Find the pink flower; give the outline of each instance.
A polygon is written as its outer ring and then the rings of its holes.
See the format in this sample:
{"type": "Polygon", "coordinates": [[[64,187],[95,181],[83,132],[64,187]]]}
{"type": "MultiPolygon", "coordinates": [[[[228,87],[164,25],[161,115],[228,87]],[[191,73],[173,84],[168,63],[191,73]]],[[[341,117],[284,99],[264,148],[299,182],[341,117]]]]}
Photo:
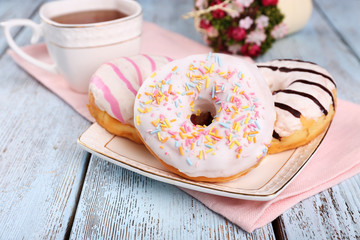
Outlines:
{"type": "Polygon", "coordinates": [[[282,23],[281,23],[277,25],[276,25],[271,32],[271,36],[275,38],[276,39],[282,38],[283,37],[288,33],[288,29],[286,24],[282,23]]]}
{"type": "Polygon", "coordinates": [[[243,9],[240,8],[240,10],[237,5],[233,3],[232,3],[228,5],[229,10],[232,10],[226,13],[228,14],[233,18],[238,18],[240,15],[242,11],[243,13],[243,9]]]}
{"type": "Polygon", "coordinates": [[[242,44],[240,51],[242,55],[247,56],[248,56],[248,54],[249,44],[244,44],[243,46],[242,44]]]}
{"type": "Polygon", "coordinates": [[[217,37],[218,35],[218,30],[211,25],[210,21],[209,21],[205,19],[198,19],[198,22],[195,23],[200,27],[199,31],[203,33],[203,35],[206,35],[206,37],[217,37]]]}
{"type": "Polygon", "coordinates": [[[195,5],[198,9],[204,9],[208,7],[208,2],[205,0],[196,0],[195,5]]]}
{"type": "Polygon", "coordinates": [[[248,51],[249,56],[254,57],[256,57],[260,54],[261,50],[260,46],[255,44],[251,46],[248,51]]]}
{"type": "Polygon", "coordinates": [[[260,15],[255,21],[257,25],[257,29],[258,28],[262,29],[267,27],[269,22],[269,18],[265,15],[260,15]]]}
{"type": "Polygon", "coordinates": [[[218,37],[219,34],[217,29],[212,26],[210,26],[210,27],[206,29],[206,32],[209,37],[218,37]]]}
{"type": "Polygon", "coordinates": [[[238,5],[242,5],[247,8],[252,4],[254,0],[237,0],[234,2],[238,5]]]}
{"type": "Polygon", "coordinates": [[[273,5],[273,6],[277,5],[278,1],[279,0],[262,0],[262,4],[265,6],[268,6],[273,5]]]}
{"type": "Polygon", "coordinates": [[[200,28],[205,29],[209,29],[207,28],[211,27],[211,24],[208,20],[204,19],[201,19],[200,24],[199,23],[200,28]]]}
{"type": "Polygon", "coordinates": [[[223,19],[221,18],[225,17],[226,13],[222,10],[218,9],[216,10],[211,12],[212,16],[216,19],[223,19]]]}
{"type": "Polygon", "coordinates": [[[240,2],[242,1],[236,0],[237,1],[233,2],[234,8],[237,10],[239,14],[243,12],[244,10],[244,5],[240,2]]]}
{"type": "Polygon", "coordinates": [[[225,11],[218,9],[216,10],[211,12],[212,16],[216,19],[223,19],[221,18],[225,17],[226,13],[225,11]]]}
{"type": "Polygon", "coordinates": [[[246,31],[245,29],[240,27],[235,27],[237,28],[229,28],[228,32],[228,36],[237,41],[240,41],[246,38],[247,34],[246,35],[246,31]]]}
{"type": "MultiPolygon", "coordinates": [[[[212,16],[216,19],[221,19],[226,16],[226,12],[220,9],[216,9],[218,10],[215,10],[211,12],[212,16]]],[[[217,5],[222,3],[222,1],[221,0],[217,0],[215,1],[210,5],[212,6],[217,5]]]]}
{"type": "Polygon", "coordinates": [[[240,49],[240,45],[236,44],[228,46],[229,53],[230,51],[232,54],[236,54],[240,49]]]}
{"type": "Polygon", "coordinates": [[[262,45],[260,44],[266,39],[266,35],[263,29],[256,29],[248,34],[246,38],[246,43],[254,43],[258,45],[262,45]]]}
{"type": "Polygon", "coordinates": [[[246,18],[242,19],[239,21],[239,25],[240,27],[245,29],[249,29],[253,23],[253,21],[248,15],[246,18]]]}
{"type": "Polygon", "coordinates": [[[261,50],[260,46],[255,44],[251,45],[247,44],[244,44],[241,48],[240,50],[241,54],[245,56],[256,57],[260,55],[261,51],[261,50]]]}

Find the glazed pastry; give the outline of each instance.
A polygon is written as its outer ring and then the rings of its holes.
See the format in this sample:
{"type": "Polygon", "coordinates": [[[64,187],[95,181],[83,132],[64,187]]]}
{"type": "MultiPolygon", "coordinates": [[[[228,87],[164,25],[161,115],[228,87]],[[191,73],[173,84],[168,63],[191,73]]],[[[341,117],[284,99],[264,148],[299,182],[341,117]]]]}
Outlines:
{"type": "Polygon", "coordinates": [[[331,75],[324,69],[314,63],[297,60],[288,60],[284,59],[263,63],[259,63],[258,66],[262,74],[266,80],[273,94],[276,110],[276,119],[271,146],[268,153],[275,153],[294,148],[304,145],[308,143],[326,129],[329,125],[335,113],[336,103],[336,85],[331,75]]]}
{"type": "Polygon", "coordinates": [[[142,143],[133,125],[133,105],[137,91],[145,79],[156,69],[171,61],[170,58],[158,56],[140,55],[129,57],[123,57],[103,64],[94,74],[91,79],[89,87],[89,103],[88,107],[91,114],[99,124],[111,133],[120,136],[125,137],[137,143],[142,143]]]}
{"type": "Polygon", "coordinates": [[[186,178],[197,181],[218,182],[229,181],[247,173],[251,169],[257,166],[267,153],[269,144],[271,140],[275,118],[275,111],[273,99],[269,88],[256,66],[243,61],[238,58],[222,54],[210,54],[190,56],[171,62],[152,74],[139,89],[134,106],[134,124],[145,145],[160,162],[169,170],[186,178]]]}

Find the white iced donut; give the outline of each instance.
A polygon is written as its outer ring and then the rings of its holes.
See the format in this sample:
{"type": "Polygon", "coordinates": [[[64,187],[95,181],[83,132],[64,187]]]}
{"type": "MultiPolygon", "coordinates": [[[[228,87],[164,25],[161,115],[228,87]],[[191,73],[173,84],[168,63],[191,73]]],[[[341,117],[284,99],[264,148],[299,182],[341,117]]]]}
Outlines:
{"type": "Polygon", "coordinates": [[[91,79],[89,87],[89,103],[88,107],[91,114],[100,125],[110,132],[116,135],[128,138],[136,142],[141,143],[136,131],[133,126],[133,107],[137,91],[145,79],[154,71],[158,68],[172,60],[168,57],[144,55],[135,55],[137,56],[119,58],[104,64],[95,72],[91,79]]]}
{"type": "Polygon", "coordinates": [[[277,116],[274,129],[273,138],[269,152],[275,153],[301,146],[308,143],[326,129],[329,125],[335,113],[336,99],[336,85],[331,75],[324,69],[314,63],[297,60],[284,59],[258,64],[259,69],[268,83],[273,94],[274,98],[277,116]]]}
{"type": "Polygon", "coordinates": [[[273,99],[269,88],[256,66],[233,56],[221,54],[194,55],[168,63],[149,77],[139,89],[134,106],[134,123],[144,143],[157,159],[171,171],[184,177],[197,181],[219,182],[232,180],[246,173],[251,169],[257,166],[266,154],[271,140],[275,118],[275,111],[273,99]]]}

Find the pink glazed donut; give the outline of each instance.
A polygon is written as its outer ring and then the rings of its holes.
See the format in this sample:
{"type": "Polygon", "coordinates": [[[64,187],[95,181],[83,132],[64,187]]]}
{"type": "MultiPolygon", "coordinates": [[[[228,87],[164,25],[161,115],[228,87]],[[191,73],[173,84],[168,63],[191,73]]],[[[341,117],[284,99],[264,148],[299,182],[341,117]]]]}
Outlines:
{"type": "Polygon", "coordinates": [[[229,181],[247,173],[251,169],[257,166],[267,153],[268,147],[271,141],[275,117],[274,101],[269,88],[256,66],[238,58],[223,54],[211,54],[207,55],[194,55],[168,63],[145,80],[138,92],[134,106],[134,124],[145,145],[162,164],[171,171],[186,178],[196,181],[219,182],[229,181]]]}
{"type": "Polygon", "coordinates": [[[131,57],[122,57],[106,63],[101,66],[92,76],[89,87],[89,103],[88,107],[89,111],[96,121],[99,124],[111,133],[131,140],[138,143],[142,143],[133,125],[133,106],[138,89],[146,78],[155,70],[172,60],[168,57],[144,55],[136,55],[131,57]]]}

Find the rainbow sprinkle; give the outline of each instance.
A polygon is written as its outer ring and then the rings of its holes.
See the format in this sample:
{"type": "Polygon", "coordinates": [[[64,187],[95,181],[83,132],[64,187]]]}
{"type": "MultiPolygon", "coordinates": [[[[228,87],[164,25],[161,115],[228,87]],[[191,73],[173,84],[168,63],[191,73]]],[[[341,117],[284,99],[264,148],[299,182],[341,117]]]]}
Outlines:
{"type": "MultiPolygon", "coordinates": [[[[254,144],[261,128],[259,119],[261,104],[254,92],[245,92],[247,83],[243,82],[246,77],[242,71],[225,68],[220,55],[209,52],[205,61],[193,61],[184,69],[180,66],[174,65],[169,73],[162,79],[154,71],[150,76],[152,83],[148,85],[145,93],[137,96],[139,103],[136,115],[136,125],[140,126],[142,117],[146,115],[151,117],[152,128],[147,131],[149,135],[156,135],[155,139],[161,143],[168,143],[175,148],[180,156],[189,166],[196,167],[208,157],[216,154],[219,146],[224,145],[233,151],[236,157],[241,159],[243,148],[250,144],[254,144]],[[201,99],[208,99],[213,102],[216,109],[216,115],[209,126],[194,125],[191,121],[191,115],[182,115],[180,109],[187,109],[196,116],[201,116],[201,109],[197,109],[197,102],[201,99]],[[177,81],[172,79],[174,75],[179,75],[182,71],[187,71],[184,75],[186,82],[179,89],[177,81]],[[171,110],[175,111],[176,117],[167,118],[164,113],[171,110]],[[162,107],[162,111],[154,111],[162,107]]],[[[267,146],[256,158],[261,159],[267,152],[267,146]]],[[[164,146],[160,144],[160,148],[167,156],[169,153],[164,146]]]]}

